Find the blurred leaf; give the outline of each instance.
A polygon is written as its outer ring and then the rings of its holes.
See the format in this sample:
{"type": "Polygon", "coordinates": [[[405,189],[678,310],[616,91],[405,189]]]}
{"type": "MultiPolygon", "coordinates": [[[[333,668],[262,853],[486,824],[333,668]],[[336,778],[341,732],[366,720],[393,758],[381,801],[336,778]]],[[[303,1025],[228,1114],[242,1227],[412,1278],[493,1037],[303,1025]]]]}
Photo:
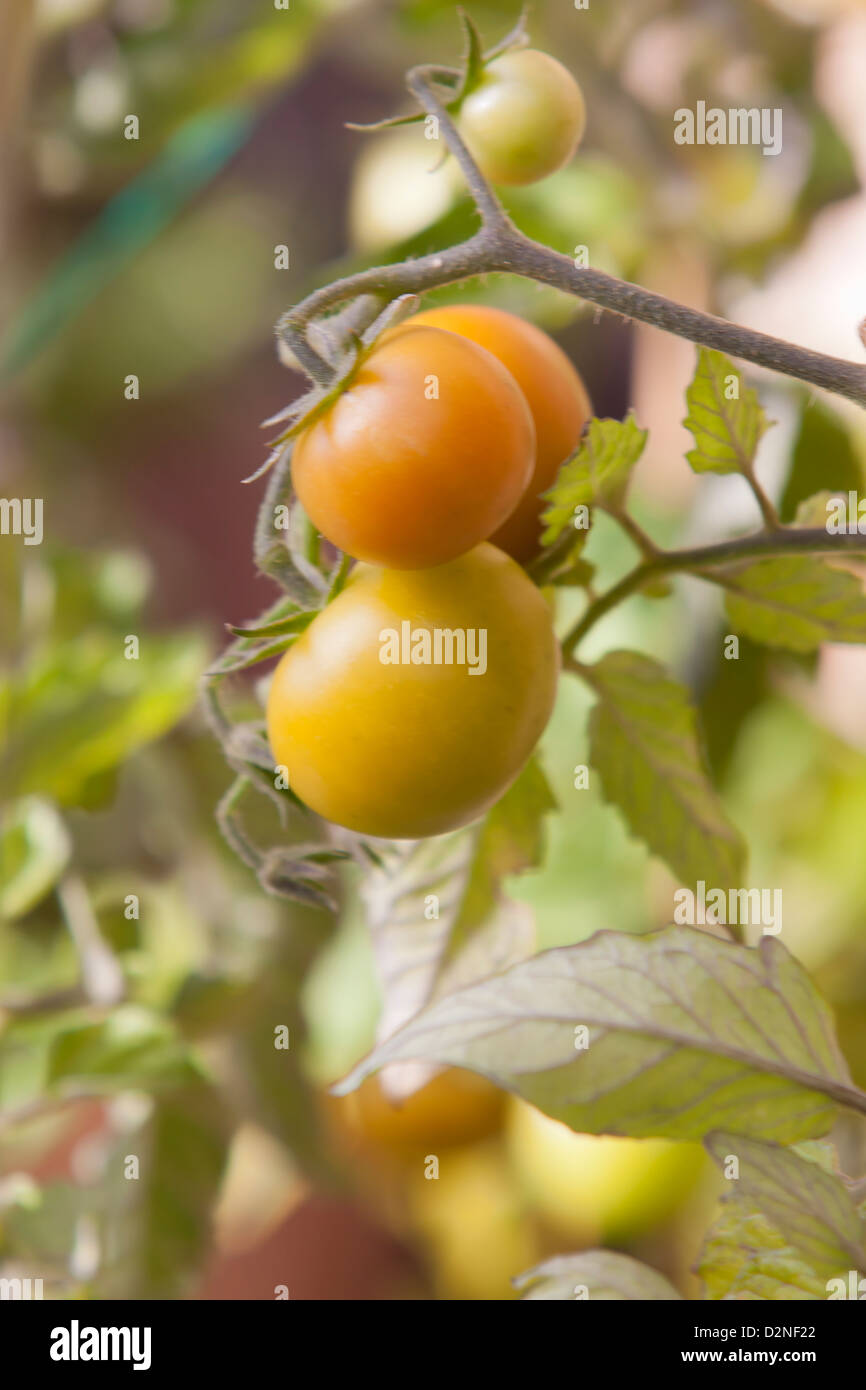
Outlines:
{"type": "Polygon", "coordinates": [[[709,777],[700,743],[696,718],[685,689],[676,683],[658,663],[643,654],[621,651],[611,653],[586,671],[586,678],[599,697],[589,718],[590,762],[599,775],[605,797],[621,810],[630,828],[687,883],[702,879],[714,886],[726,887],[741,882],[746,849],[737,830],[729,823],[709,777]]]}
{"type": "MultiPolygon", "coordinates": [[[[145,1137],[140,1178],[136,1181],[123,1180],[134,1205],[133,1216],[137,1231],[129,1272],[128,1297],[145,1299],[182,1297],[200,1266],[212,1237],[212,1216],[228,1152],[230,1117],[224,1100],[215,1089],[201,1081],[157,1098],[145,1137]]],[[[126,1153],[135,1152],[136,1145],[125,1144],[126,1153]]]]}
{"type": "Polygon", "coordinates": [[[816,555],[792,555],[720,569],[712,576],[726,588],[726,610],[733,629],[760,643],[802,653],[813,651],[823,642],[859,643],[866,641],[866,598],[861,580],[849,572],[834,568],[816,555]]]}
{"type": "Polygon", "coordinates": [[[521,1292],[521,1301],[570,1301],[586,1299],[592,1301],[665,1301],[680,1300],[680,1295],[666,1279],[648,1266],[620,1252],[605,1250],[590,1250],[571,1255],[556,1256],[513,1279],[514,1286],[521,1292]]]}
{"type": "MultiPolygon", "coordinates": [[[[862,472],[849,432],[838,417],[822,405],[813,401],[804,404],[790,471],[779,505],[779,514],[784,522],[791,521],[801,504],[822,489],[828,489],[831,494],[862,490],[862,472]]],[[[825,512],[820,521],[810,524],[825,524],[825,512]]],[[[808,524],[804,519],[798,524],[808,524]]]]}
{"type": "Polygon", "coordinates": [[[732,1154],[740,1161],[735,1190],[738,1201],[748,1201],[763,1214],[814,1269],[831,1273],[846,1270],[851,1260],[857,1268],[866,1268],[866,1225],[839,1175],[778,1144],[760,1143],[729,1132],[719,1132],[708,1135],[705,1145],[717,1164],[724,1169],[727,1157],[732,1154]]]}
{"type": "Polygon", "coordinates": [[[379,1038],[388,1036],[434,997],[518,960],[533,949],[532,915],[525,906],[508,901],[503,892],[503,879],[539,864],[543,848],[543,818],[556,805],[540,767],[533,760],[481,823],[450,835],[380,849],[380,866],[369,868],[359,890],[365,906],[383,995],[379,1038]]]}
{"type": "Polygon", "coordinates": [[[46,1276],[46,1296],[68,1297],[68,1267],[83,1239],[97,1264],[87,1275],[87,1296],[98,1299],[176,1299],[188,1294],[212,1234],[212,1215],[227,1154],[230,1120],[219,1094],[199,1078],[182,1087],[159,1096],[143,1109],[136,1099],[130,1112],[127,1097],[119,1097],[120,1114],[107,1113],[102,1127],[88,1135],[89,1162],[99,1175],[77,1185],[53,1182],[41,1191],[38,1202],[3,1214],[12,1253],[46,1276]],[[129,1159],[138,1160],[138,1175],[131,1174],[129,1159]]]}
{"type": "Polygon", "coordinates": [[[686,394],[688,413],[683,423],[693,435],[696,447],[685,456],[695,472],[740,473],[748,474],[751,470],[759,441],[770,425],[760,404],[755,389],[743,386],[741,375],[722,353],[701,347],[696,372],[686,394]],[[736,398],[729,398],[733,389],[737,392],[736,398]]]}
{"type": "Polygon", "coordinates": [[[846,1276],[852,1261],[858,1270],[866,1266],[866,1225],[843,1184],[833,1170],[830,1145],[802,1145],[799,1152],[748,1140],[738,1134],[715,1134],[708,1136],[707,1147],[722,1169],[729,1154],[740,1159],[739,1178],[729,1182],[729,1191],[723,1198],[723,1213],[707,1236],[698,1269],[711,1298],[773,1299],[827,1299],[827,1279],[846,1276]]]}
{"type": "Polygon", "coordinates": [[[819,105],[810,103],[810,168],[799,198],[800,207],[807,215],[839,200],[857,195],[862,187],[851,151],[832,121],[819,105]]]}
{"type": "Polygon", "coordinates": [[[299,1164],[310,1174],[332,1178],[335,1160],[325,1149],[321,1132],[321,1111],[307,1075],[304,1050],[307,1038],[307,1025],[302,988],[311,965],[332,937],[336,924],[334,915],[305,908],[293,909],[291,919],[277,937],[249,994],[249,1024],[238,1037],[238,1055],[257,1119],[288,1148],[299,1164]],[[278,1030],[286,1029],[288,1046],[278,1046],[278,1030]]]}
{"type": "Polygon", "coordinates": [[[206,651],[199,635],[160,637],[141,635],[139,659],[125,659],[123,638],[95,630],[43,653],[9,692],[9,743],[3,773],[6,787],[17,794],[40,793],[67,805],[79,802],[89,780],[112,769],[141,746],[167,732],[193,704],[206,651]]]}
{"type": "Polygon", "coordinates": [[[394,1061],[423,1060],[475,1070],[579,1132],[695,1139],[720,1126],[735,1124],[743,1134],[789,1142],[825,1134],[833,1123],[837,1101],[863,1111],[866,1097],[853,1087],[833,1034],[829,1013],[800,965],[775,938],[765,937],[757,951],[688,928],[673,928],[641,937],[606,931],[579,945],[547,951],[431,1004],[392,1037],[379,1045],[337,1088],[344,1094],[381,1067],[394,1061]],[[588,1045],[581,1046],[579,1027],[588,1029],[588,1045]]]}
{"type": "Polygon", "coordinates": [[[798,503],[793,521],[795,525],[809,528],[818,527],[826,527],[828,518],[827,503],[839,495],[829,490],[822,490],[798,503]]]}
{"type": "Polygon", "coordinates": [[[250,118],[242,112],[226,111],[205,114],[180,129],[161,156],[103,208],[95,222],[86,230],[44,278],[32,298],[25,303],[0,344],[0,377],[9,377],[21,370],[90,303],[104,286],[156,237],[195,193],[207,184],[244,142],[250,130],[250,118]]]}
{"type": "Polygon", "coordinates": [[[72,1028],[60,1033],[50,1048],[46,1081],[53,1090],[63,1090],[69,1082],[108,1089],[163,1086],[189,1081],[196,1078],[196,1068],[184,1044],[169,1021],[136,1005],[124,1005],[111,1012],[102,1022],[72,1028]]]}
{"type": "Polygon", "coordinates": [[[766,695],[769,683],[768,670],[770,655],[766,649],[744,637],[740,640],[738,660],[732,662],[724,657],[724,644],[721,633],[715,645],[708,639],[708,651],[716,651],[715,668],[708,673],[708,682],[700,692],[699,719],[713,780],[719,782],[724,776],[737,750],[739,737],[748,717],[766,695]]]}
{"type": "Polygon", "coordinates": [[[576,506],[597,503],[603,506],[619,500],[631,470],[643,452],[648,432],[638,428],[633,415],[629,414],[624,421],[591,419],[576,453],[562,465],[554,485],[544,496],[550,499],[541,519],[547,525],[541,541],[546,546],[551,545],[574,521],[576,506]]]}
{"type": "Polygon", "coordinates": [[[27,797],[12,803],[6,807],[0,819],[0,918],[12,919],[24,915],[50,891],[63,872],[69,860],[71,849],[70,839],[64,823],[51,803],[36,797],[27,797]]]}

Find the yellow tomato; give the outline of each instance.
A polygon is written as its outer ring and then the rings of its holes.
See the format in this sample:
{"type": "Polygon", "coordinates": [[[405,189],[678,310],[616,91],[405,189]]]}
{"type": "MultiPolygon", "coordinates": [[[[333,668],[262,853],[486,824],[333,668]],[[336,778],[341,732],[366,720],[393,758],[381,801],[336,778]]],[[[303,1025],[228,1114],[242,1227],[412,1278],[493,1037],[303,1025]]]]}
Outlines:
{"type": "Polygon", "coordinates": [[[578,1134],[523,1101],[511,1101],[506,1126],[510,1156],[531,1204],[545,1219],[582,1243],[628,1239],[666,1220],[693,1188],[705,1165],[705,1155],[699,1145],[652,1138],[638,1139],[578,1134]]]}
{"type": "Polygon", "coordinates": [[[410,839],[443,833],[474,820],[499,799],[525,763],[548,720],[555,696],[560,657],[549,609],[542,595],[511,557],[485,543],[450,563],[430,570],[399,571],[357,566],[345,590],[318,616],[282,658],[274,673],[267,701],[268,736],[275,762],[287,769],[289,785],[303,801],[327,820],[370,835],[410,839]]]}

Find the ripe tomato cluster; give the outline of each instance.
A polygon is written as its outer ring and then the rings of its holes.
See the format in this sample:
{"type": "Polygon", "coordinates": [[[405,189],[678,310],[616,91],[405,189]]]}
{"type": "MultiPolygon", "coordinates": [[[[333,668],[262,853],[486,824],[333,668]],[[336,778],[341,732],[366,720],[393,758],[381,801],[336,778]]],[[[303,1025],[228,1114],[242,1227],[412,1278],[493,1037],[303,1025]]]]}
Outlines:
{"type": "MultiPolygon", "coordinates": [[[[575,448],[591,410],[582,380],[560,349],[536,327],[498,309],[466,304],[428,310],[387,331],[361,361],[340,394],[297,437],[292,466],[293,489],[311,522],[328,541],[358,561],[345,587],[285,653],[274,674],[266,708],[271,751],[299,798],[329,821],[369,835],[409,840],[443,833],[473,821],[498,800],[525,764],[551,713],[560,665],[548,603],[521,567],[538,552],[541,500],[562,462],[575,448]]],[[[529,182],[569,159],[583,129],[583,102],[575,82],[555,60],[530,50],[502,56],[489,64],[459,111],[460,127],[482,170],[501,182],[529,182]],[[502,127],[510,132],[512,163],[503,158],[502,127]]]]}
{"type": "Polygon", "coordinates": [[[581,378],[561,350],[541,330],[503,311],[469,304],[430,309],[384,335],[343,393],[298,437],[293,464],[293,485],[308,516],[327,539],[358,560],[345,587],[287,651],[274,672],[266,708],[272,753],[298,796],[325,819],[365,834],[393,838],[419,838],[446,832],[476,819],[503,794],[523,766],[551,715],[560,658],[548,603],[521,567],[538,549],[541,495],[578,441],[591,409],[581,378]]]}

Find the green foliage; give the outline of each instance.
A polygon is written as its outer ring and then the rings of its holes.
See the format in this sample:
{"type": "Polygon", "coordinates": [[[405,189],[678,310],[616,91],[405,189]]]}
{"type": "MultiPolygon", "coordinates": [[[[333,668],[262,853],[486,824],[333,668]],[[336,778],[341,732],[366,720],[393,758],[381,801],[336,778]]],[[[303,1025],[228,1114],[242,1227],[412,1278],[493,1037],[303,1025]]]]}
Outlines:
{"type": "MultiPolygon", "coordinates": [[[[790,521],[801,514],[799,509],[812,495],[825,488],[830,494],[860,489],[863,479],[862,470],[853,446],[851,434],[842,422],[818,402],[810,401],[804,404],[790,469],[779,507],[780,515],[784,521],[790,521]]],[[[825,512],[811,523],[823,525],[827,519],[825,512]]]]}
{"type": "Polygon", "coordinates": [[[730,1156],[739,1160],[739,1172],[723,1202],[722,1214],[707,1238],[698,1268],[711,1298],[780,1299],[827,1299],[827,1280],[846,1276],[850,1267],[861,1270],[866,1262],[866,1225],[834,1167],[831,1146],[811,1144],[787,1150],[749,1140],[738,1134],[713,1133],[707,1137],[707,1147],[723,1170],[730,1156]]]}
{"type": "Polygon", "coordinates": [[[630,827],[688,883],[702,879],[716,886],[731,887],[740,882],[746,851],[740,835],[729,822],[710,781],[700,743],[695,716],[686,691],[671,678],[657,662],[636,652],[612,652],[583,673],[599,697],[590,718],[590,762],[599,774],[605,797],[619,807],[630,827]]]}
{"type": "Polygon", "coordinates": [[[12,919],[25,915],[50,892],[68,864],[71,852],[70,838],[61,817],[51,802],[34,796],[23,798],[6,806],[0,819],[0,919],[12,919]]]}
{"type": "Polygon", "coordinates": [[[669,1282],[649,1267],[630,1257],[614,1251],[594,1250],[574,1255],[556,1256],[522,1274],[513,1281],[523,1301],[562,1301],[587,1299],[594,1301],[676,1301],[681,1297],[669,1282]]]}
{"type": "Polygon", "coordinates": [[[70,555],[25,560],[20,584],[44,596],[38,623],[30,625],[22,659],[0,676],[0,703],[8,740],[1,764],[7,796],[48,796],[63,805],[89,804],[103,793],[105,778],[142,746],[164,734],[192,707],[206,650],[198,633],[159,636],[142,632],[142,607],[149,579],[128,555],[107,553],[76,565],[70,555]],[[130,636],[138,643],[137,656],[129,643],[130,636]]]}
{"type": "Polygon", "coordinates": [[[683,422],[695,439],[695,448],[686,455],[695,472],[750,473],[759,441],[770,425],[753,388],[742,388],[740,375],[722,353],[700,347],[696,373],[687,391],[688,414],[683,422]]]}
{"type": "Polygon", "coordinates": [[[58,1034],[49,1052],[46,1082],[51,1090],[62,1092],[69,1088],[107,1090],[138,1084],[148,1088],[157,1088],[189,1082],[196,1076],[196,1069],[187,1049],[168,1020],[137,1006],[127,1005],[115,1010],[99,1023],[72,1027],[58,1034]]]}
{"type": "Polygon", "coordinates": [[[745,1135],[788,1143],[827,1134],[839,1103],[866,1109],[866,1097],[852,1086],[836,1043],[828,1011],[800,965],[775,938],[765,938],[757,951],[691,929],[676,927],[643,938],[603,931],[581,945],[545,952],[431,1004],[359,1064],[339,1089],[350,1089],[375,1070],[393,1061],[430,1061],[475,1069],[580,1132],[697,1139],[722,1123],[745,1135]],[[580,1044],[579,1027],[588,1029],[588,1044],[580,1044]]]}
{"type": "Polygon", "coordinates": [[[367,869],[360,886],[384,995],[380,1034],[385,1037],[431,999],[528,955],[534,946],[531,914],[504,894],[505,878],[539,865],[543,853],[543,819],[556,806],[540,766],[532,761],[498,804],[479,823],[465,830],[419,842],[376,847],[378,862],[367,869]]]}
{"type": "Polygon", "coordinates": [[[791,555],[728,568],[719,573],[718,579],[726,588],[726,609],[733,629],[758,642],[800,653],[814,650],[824,642],[860,643],[866,640],[866,599],[861,582],[850,573],[834,567],[814,555],[791,555]]]}
{"type": "Polygon", "coordinates": [[[633,416],[629,415],[624,421],[592,419],[589,423],[585,436],[574,456],[563,465],[552,489],[547,494],[551,503],[542,515],[546,528],[542,539],[544,545],[552,545],[573,522],[576,506],[583,505],[615,506],[620,501],[629,475],[645,447],[647,431],[639,429],[633,416]]]}

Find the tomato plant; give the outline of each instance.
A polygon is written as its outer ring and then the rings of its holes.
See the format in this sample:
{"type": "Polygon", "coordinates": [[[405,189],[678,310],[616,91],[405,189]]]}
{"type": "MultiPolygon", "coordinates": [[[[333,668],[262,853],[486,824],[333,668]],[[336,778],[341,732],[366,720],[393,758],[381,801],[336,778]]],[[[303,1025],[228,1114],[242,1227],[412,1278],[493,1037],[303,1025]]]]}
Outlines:
{"type": "MultiPolygon", "coordinates": [[[[706,1242],[701,1275],[714,1297],[783,1286],[774,1251],[798,1236],[780,1214],[781,1192],[796,1206],[807,1191],[844,1206],[851,1240],[862,1240],[862,1221],[828,1152],[794,1147],[827,1134],[837,1104],[864,1115],[866,1098],[848,1079],[815,987],[769,925],[739,917],[747,848],[708,772],[690,692],[644,651],[586,648],[611,611],[641,591],[664,599],[679,572],[719,587],[726,596],[727,643],[742,639],[803,654],[826,642],[866,641],[866,605],[859,580],[821,558],[864,551],[854,531],[828,536],[819,493],[787,525],[755,472],[757,446],[769,423],[757,394],[723,351],[866,403],[866,371],[683,307],[540,247],[515,228],[488,183],[534,181],[568,160],[583,129],[583,101],[570,76],[544,54],[519,50],[521,33],[485,56],[469,21],[465,68],[416,68],[407,77],[411,93],[440,130],[473,195],[482,225],[464,242],[323,286],[281,319],[280,339],[313,381],[308,395],[281,414],[256,550],[262,567],[288,591],[259,627],[242,629],[214,677],[282,653],[268,693],[267,747],[253,728],[246,766],[223,808],[223,824],[268,889],[326,902],[335,852],[355,859],[383,990],[386,1025],[375,1048],[339,1085],[389,1133],[398,1122],[370,1081],[381,1067],[418,1061],[453,1069],[404,1108],[450,1142],[427,1107],[462,1066],[535,1105],[509,1132],[510,1155],[540,1213],[577,1238],[624,1239],[673,1210],[701,1166],[696,1140],[720,1166],[736,1157],[742,1180],[735,1206],[706,1242]],[[694,472],[739,473],[762,517],[758,531],[699,546],[666,550],[635,518],[628,487],[648,436],[631,413],[623,420],[594,418],[579,374],[543,332],[500,309],[460,302],[413,313],[423,292],[502,269],[694,340],[701,346],[685,404],[694,472]],[[674,926],[641,935],[611,930],[536,956],[520,936],[521,905],[507,903],[502,881],[538,862],[541,826],[553,799],[533,750],[551,711],[559,666],[551,621],[555,594],[584,595],[561,637],[562,671],[594,700],[580,789],[594,784],[681,884],[674,926]],[[238,810],[244,789],[276,763],[274,788],[332,824],[321,842],[262,852],[243,837],[238,810]],[[600,589],[586,539],[602,513],[638,551],[634,566],[600,589]],[[488,633],[485,671],[428,656],[441,633],[488,633]],[[436,360],[444,362],[439,413],[418,413],[418,384],[436,360]],[[316,530],[356,555],[377,554],[385,567],[356,566],[320,547],[316,530]],[[287,543],[274,541],[272,517],[296,489],[287,543]],[[615,1201],[599,1179],[612,1163],[619,1175],[615,1201]],[[493,360],[501,371],[494,394],[481,391],[493,360]],[[477,377],[448,374],[459,353],[477,377]],[[507,507],[501,488],[503,458],[513,485],[507,507]],[[755,1220],[767,1237],[754,1264],[755,1220]],[[708,881],[716,885],[712,919],[704,901],[708,881]],[[651,1171],[652,1202],[640,1184],[651,1171]],[[575,1154],[575,1186],[565,1170],[575,1154]]],[[[602,1250],[542,1264],[522,1277],[527,1297],[571,1297],[570,1288],[628,1287],[628,1297],[676,1298],[660,1273],[602,1250]]],[[[798,1248],[795,1280],[816,1295],[829,1266],[798,1248]]],[[[424,1221],[446,1252],[458,1247],[418,1194],[424,1221]]],[[[215,722],[231,750],[236,737],[215,703],[215,722]]]]}
{"type": "Polygon", "coordinates": [[[32,120],[16,137],[28,80],[5,82],[15,158],[0,162],[3,260],[20,273],[2,349],[4,383],[19,373],[3,435],[6,496],[0,499],[0,629],[11,653],[0,678],[0,1172],[0,1296],[44,1278],[47,1298],[333,1297],[592,1299],[598,1341],[605,1302],[650,1302],[718,1302],[710,1321],[785,1325],[787,1303],[866,1296],[866,957],[862,945],[866,717],[857,698],[866,644],[865,366],[855,347],[863,147],[857,70],[865,35],[834,0],[792,19],[763,0],[690,7],[552,6],[538,17],[556,57],[528,48],[524,23],[488,51],[466,16],[462,59],[409,70],[410,109],[380,123],[348,195],[346,120],[392,83],[396,57],[438,40],[438,5],[365,8],[363,29],[329,6],[187,7],[22,4],[0,20],[0,77],[33,67],[32,120]],[[178,622],[246,616],[271,597],[204,672],[208,639],[178,622]],[[249,489],[236,486],[258,400],[274,436],[249,489]],[[120,542],[108,553],[57,545],[82,526],[120,542]],[[264,322],[279,313],[277,361],[262,365],[264,322]],[[774,321],[842,356],[763,333],[774,321]],[[260,504],[249,565],[243,501],[260,504]]]}

